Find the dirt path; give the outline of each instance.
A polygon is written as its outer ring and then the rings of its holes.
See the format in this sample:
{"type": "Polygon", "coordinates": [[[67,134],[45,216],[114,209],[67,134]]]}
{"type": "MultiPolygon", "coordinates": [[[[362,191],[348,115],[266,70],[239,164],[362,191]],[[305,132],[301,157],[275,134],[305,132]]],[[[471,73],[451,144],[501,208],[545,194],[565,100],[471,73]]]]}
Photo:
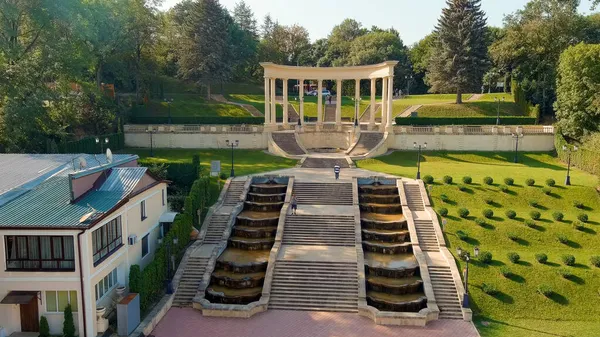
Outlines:
{"type": "Polygon", "coordinates": [[[239,106],[243,108],[247,111],[254,117],[262,117],[263,113],[261,112],[253,106],[248,104],[245,104],[229,101],[222,95],[218,94],[212,94],[211,97],[212,100],[222,103],[235,105],[239,106]]]}
{"type": "Polygon", "coordinates": [[[476,101],[480,100],[483,96],[483,94],[474,94],[465,101],[476,101]]]}

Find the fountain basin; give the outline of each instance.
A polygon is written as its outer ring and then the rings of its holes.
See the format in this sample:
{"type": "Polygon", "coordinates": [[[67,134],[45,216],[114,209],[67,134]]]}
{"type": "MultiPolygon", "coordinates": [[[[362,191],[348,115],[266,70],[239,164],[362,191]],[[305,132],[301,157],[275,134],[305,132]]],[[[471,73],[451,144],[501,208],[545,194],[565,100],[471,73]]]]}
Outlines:
{"type": "Polygon", "coordinates": [[[384,195],[398,195],[398,189],[396,185],[383,185],[377,184],[375,185],[361,185],[358,187],[360,195],[361,194],[365,194],[384,195]]]}
{"type": "Polygon", "coordinates": [[[362,229],[362,237],[364,241],[370,241],[393,242],[406,242],[410,241],[410,234],[408,230],[396,230],[374,229],[362,229]]]}
{"type": "Polygon", "coordinates": [[[230,247],[225,250],[217,260],[215,269],[223,269],[221,270],[237,273],[252,273],[265,271],[267,267],[270,251],[250,251],[232,248],[230,247]]]}
{"type": "Polygon", "coordinates": [[[277,227],[279,221],[280,213],[279,211],[275,212],[270,212],[268,213],[262,212],[242,211],[236,219],[236,226],[259,227],[266,227],[270,226],[277,227]]]}
{"type": "Polygon", "coordinates": [[[406,278],[420,275],[419,266],[417,261],[413,254],[407,254],[389,255],[369,252],[365,252],[364,257],[366,274],[372,276],[380,276],[394,278],[406,278]]]}
{"type": "Polygon", "coordinates": [[[244,204],[244,209],[245,211],[249,211],[265,213],[275,212],[280,210],[283,206],[283,202],[262,203],[247,201],[244,204]]]}
{"type": "Polygon", "coordinates": [[[382,311],[412,312],[418,312],[427,307],[427,297],[421,293],[406,295],[393,295],[372,291],[368,291],[366,296],[368,305],[372,306],[382,311]]]}
{"type": "Polygon", "coordinates": [[[223,270],[215,270],[211,276],[211,284],[214,285],[224,286],[229,288],[238,289],[261,287],[264,283],[265,273],[261,272],[246,274],[239,274],[230,272],[223,270]]]}
{"type": "Polygon", "coordinates": [[[402,220],[396,221],[389,221],[373,219],[363,217],[361,220],[361,227],[364,229],[368,229],[391,230],[404,230],[408,229],[408,225],[406,220],[402,216],[402,220]]]}
{"type": "Polygon", "coordinates": [[[402,208],[401,204],[386,204],[366,203],[360,203],[359,206],[361,212],[373,213],[384,214],[402,214],[402,208]]]}
{"type": "Polygon", "coordinates": [[[258,287],[243,289],[233,289],[221,286],[215,285],[211,285],[208,289],[207,287],[205,298],[213,303],[230,304],[242,304],[242,305],[257,301],[259,300],[262,294],[262,286],[258,287]]]}
{"type": "Polygon", "coordinates": [[[423,292],[423,282],[421,278],[415,276],[413,277],[396,279],[377,276],[368,276],[366,279],[367,285],[367,289],[383,293],[398,295],[403,295],[423,292]]]}
{"type": "Polygon", "coordinates": [[[232,232],[232,236],[236,237],[249,238],[266,238],[275,237],[278,228],[273,226],[263,227],[239,226],[235,226],[232,232]]]}
{"type": "Polygon", "coordinates": [[[228,247],[251,251],[262,250],[270,250],[274,243],[275,239],[274,237],[262,238],[254,238],[234,237],[230,237],[228,241],[228,247]]]}
{"type": "Polygon", "coordinates": [[[359,196],[359,202],[362,203],[368,203],[389,204],[400,204],[400,199],[399,195],[377,195],[367,194],[363,194],[359,196]]]}
{"type": "Polygon", "coordinates": [[[286,193],[287,188],[287,184],[265,183],[263,184],[252,184],[250,187],[250,193],[265,194],[282,194],[286,193]]]}
{"type": "Polygon", "coordinates": [[[412,253],[412,243],[408,242],[395,243],[393,242],[364,241],[363,241],[363,248],[365,252],[370,252],[383,254],[390,255],[403,254],[412,253]]]}
{"type": "Polygon", "coordinates": [[[284,202],[286,194],[287,193],[273,194],[266,194],[252,193],[248,193],[247,195],[247,199],[248,201],[261,203],[262,202],[284,202]]]}

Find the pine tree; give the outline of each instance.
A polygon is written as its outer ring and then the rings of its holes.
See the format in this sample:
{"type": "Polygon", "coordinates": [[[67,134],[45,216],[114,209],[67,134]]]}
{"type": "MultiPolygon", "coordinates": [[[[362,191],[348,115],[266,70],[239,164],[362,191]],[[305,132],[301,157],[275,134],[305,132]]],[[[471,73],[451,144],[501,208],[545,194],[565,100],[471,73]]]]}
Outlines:
{"type": "Polygon", "coordinates": [[[235,4],[233,12],[233,18],[235,22],[240,28],[242,30],[250,34],[256,40],[258,36],[257,22],[251,9],[243,0],[235,4]]]}
{"type": "Polygon", "coordinates": [[[480,87],[483,74],[487,65],[487,50],[485,37],[486,31],[486,22],[485,15],[481,8],[480,0],[447,0],[447,8],[444,8],[435,31],[437,36],[428,69],[427,79],[431,87],[430,92],[457,92],[456,104],[462,104],[462,94],[469,90],[475,90],[480,87]]]}
{"type": "Polygon", "coordinates": [[[69,304],[65,307],[64,312],[63,333],[63,337],[75,337],[75,328],[74,321],[71,304],[69,304]]]}

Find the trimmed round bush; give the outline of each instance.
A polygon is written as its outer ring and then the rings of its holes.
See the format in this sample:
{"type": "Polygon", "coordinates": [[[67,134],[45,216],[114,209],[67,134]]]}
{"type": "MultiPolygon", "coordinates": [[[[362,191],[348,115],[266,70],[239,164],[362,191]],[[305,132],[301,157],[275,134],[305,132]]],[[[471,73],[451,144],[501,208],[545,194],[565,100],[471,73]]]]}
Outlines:
{"type": "Polygon", "coordinates": [[[510,262],[512,262],[514,264],[518,263],[520,260],[520,255],[518,253],[514,252],[511,252],[507,254],[507,256],[510,262]]]}
{"type": "Polygon", "coordinates": [[[538,207],[539,205],[538,201],[534,199],[530,199],[529,201],[528,199],[528,204],[532,207],[538,207]]]}
{"type": "Polygon", "coordinates": [[[494,216],[494,212],[490,209],[484,209],[482,212],[482,214],[485,218],[490,219],[494,216]]]}
{"type": "Polygon", "coordinates": [[[446,217],[448,214],[448,209],[446,208],[440,208],[438,211],[439,215],[443,217],[446,217]]]}
{"type": "Polygon", "coordinates": [[[478,259],[483,263],[488,264],[492,261],[492,253],[487,251],[484,251],[480,252],[478,259]]]}
{"type": "Polygon", "coordinates": [[[220,179],[223,180],[227,180],[228,176],[226,173],[221,173],[219,176],[220,179]]]}
{"type": "Polygon", "coordinates": [[[494,180],[492,180],[494,179],[488,176],[484,177],[483,180],[484,184],[488,185],[492,185],[494,180]]]}
{"type": "Polygon", "coordinates": [[[511,269],[506,266],[502,266],[500,269],[500,274],[506,278],[510,277],[512,274],[511,269]]]}
{"type": "Polygon", "coordinates": [[[501,184],[500,189],[503,193],[508,193],[509,191],[509,187],[506,185],[502,185],[501,184]]]}
{"type": "Polygon", "coordinates": [[[486,225],[486,223],[485,219],[481,218],[477,218],[475,221],[476,224],[480,226],[482,226],[486,225]]]}
{"type": "Polygon", "coordinates": [[[525,183],[527,186],[531,186],[535,185],[535,180],[531,178],[527,179],[526,179],[525,183]]]}
{"type": "Polygon", "coordinates": [[[468,217],[470,213],[468,209],[466,208],[460,208],[458,211],[458,215],[462,218],[466,218],[468,217]]]}
{"type": "Polygon", "coordinates": [[[577,219],[582,222],[587,223],[589,219],[587,214],[583,213],[582,213],[577,216],[577,219]]]}
{"type": "Polygon", "coordinates": [[[505,213],[506,217],[510,219],[515,219],[517,214],[516,213],[514,210],[507,210],[505,213]]]}
{"type": "Polygon", "coordinates": [[[466,186],[461,184],[462,185],[458,185],[458,187],[459,191],[463,192],[467,191],[467,187],[466,186]]]}
{"type": "Polygon", "coordinates": [[[548,180],[547,178],[545,182],[548,187],[554,187],[556,184],[555,180],[550,178],[548,180]]]}
{"type": "Polygon", "coordinates": [[[494,285],[490,284],[482,283],[481,288],[483,292],[489,295],[493,295],[491,296],[498,294],[498,290],[497,289],[494,285]]]}
{"type": "Polygon", "coordinates": [[[494,200],[492,198],[486,197],[484,200],[485,203],[489,205],[493,204],[494,202],[494,200]]]}
{"type": "Polygon", "coordinates": [[[422,180],[426,184],[432,184],[434,180],[434,178],[430,175],[425,175],[422,180]]]}
{"type": "Polygon", "coordinates": [[[452,184],[453,180],[454,179],[450,176],[447,175],[443,177],[443,182],[446,184],[452,184]]]}
{"type": "Polygon", "coordinates": [[[553,192],[552,191],[550,188],[546,187],[545,186],[542,190],[545,195],[549,195],[553,192]]]}
{"type": "Polygon", "coordinates": [[[463,241],[467,239],[468,238],[468,234],[465,232],[461,230],[458,230],[456,233],[456,235],[459,239],[463,241]]]}
{"type": "Polygon", "coordinates": [[[504,183],[509,186],[515,185],[514,184],[514,179],[509,177],[508,177],[504,179],[504,183]]]}
{"type": "Polygon", "coordinates": [[[575,220],[572,225],[575,230],[583,231],[585,228],[585,223],[582,222],[578,220],[575,220]]]}
{"type": "Polygon", "coordinates": [[[442,201],[442,202],[447,203],[451,200],[450,199],[446,194],[442,194],[441,193],[440,198],[442,201]]]}
{"type": "Polygon", "coordinates": [[[510,233],[507,233],[507,237],[512,241],[516,241],[520,238],[519,237],[516,233],[512,232],[508,232],[510,233]]]}
{"type": "Polygon", "coordinates": [[[583,209],[584,208],[584,204],[580,201],[575,200],[574,202],[573,200],[573,206],[579,209],[583,209]]]}
{"type": "Polygon", "coordinates": [[[551,287],[547,285],[539,285],[537,289],[537,292],[542,295],[546,297],[550,297],[553,293],[553,291],[551,287]]]}
{"type": "Polygon", "coordinates": [[[596,255],[590,257],[590,263],[594,266],[600,268],[600,256],[596,255]]]}
{"type": "Polygon", "coordinates": [[[572,272],[569,269],[565,268],[559,268],[557,272],[562,278],[567,279],[573,276],[572,272]]]}
{"type": "Polygon", "coordinates": [[[561,259],[564,265],[569,266],[573,266],[575,263],[575,258],[573,255],[569,254],[566,254],[562,256],[561,259]]]}
{"type": "Polygon", "coordinates": [[[563,221],[564,217],[564,215],[563,213],[559,211],[554,211],[556,212],[553,212],[552,216],[555,221],[563,221]]]}
{"type": "Polygon", "coordinates": [[[547,262],[548,258],[549,257],[545,254],[543,253],[539,253],[535,255],[535,258],[538,263],[545,264],[547,262]]]}
{"type": "Polygon", "coordinates": [[[539,220],[541,217],[541,213],[538,211],[532,211],[528,214],[530,215],[531,219],[535,220],[539,220]]]}
{"type": "Polygon", "coordinates": [[[467,184],[471,184],[472,182],[472,178],[470,176],[466,176],[462,178],[463,183],[467,184]]]}
{"type": "Polygon", "coordinates": [[[527,226],[531,228],[535,227],[536,225],[535,221],[529,219],[525,220],[526,227],[527,226]]]}
{"type": "Polygon", "coordinates": [[[566,235],[562,234],[559,234],[557,237],[558,242],[562,243],[563,244],[567,244],[569,241],[566,235]]]}

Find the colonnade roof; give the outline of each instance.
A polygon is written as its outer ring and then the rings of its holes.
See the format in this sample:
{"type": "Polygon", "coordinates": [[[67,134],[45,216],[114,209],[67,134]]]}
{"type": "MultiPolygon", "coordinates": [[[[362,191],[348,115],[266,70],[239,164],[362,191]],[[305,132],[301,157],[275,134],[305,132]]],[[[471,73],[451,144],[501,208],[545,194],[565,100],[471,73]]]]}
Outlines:
{"type": "Polygon", "coordinates": [[[342,67],[313,67],[297,66],[281,65],[269,62],[261,62],[260,64],[264,69],[264,77],[269,78],[293,79],[328,80],[335,80],[339,79],[344,80],[367,79],[372,79],[389,77],[394,75],[394,66],[400,61],[386,61],[380,64],[342,67]]]}

